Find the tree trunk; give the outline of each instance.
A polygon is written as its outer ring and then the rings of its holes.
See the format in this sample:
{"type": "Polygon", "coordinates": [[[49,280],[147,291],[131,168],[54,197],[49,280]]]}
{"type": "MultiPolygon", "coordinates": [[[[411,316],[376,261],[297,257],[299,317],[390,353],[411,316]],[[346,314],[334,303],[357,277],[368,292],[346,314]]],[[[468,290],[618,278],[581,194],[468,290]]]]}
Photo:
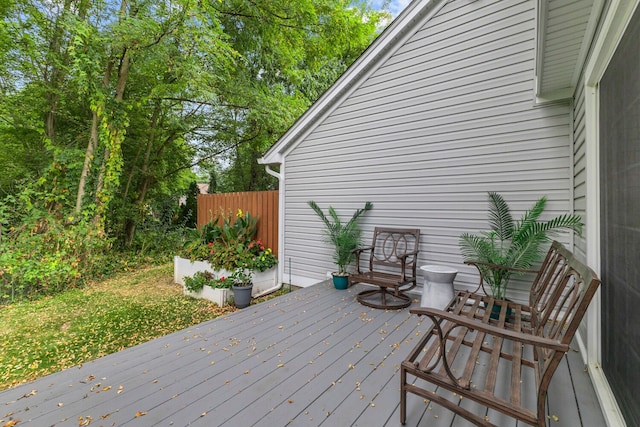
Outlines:
{"type": "MultiPolygon", "coordinates": [[[[161,108],[161,101],[157,100],[154,108],[149,129],[149,135],[147,139],[145,154],[141,170],[142,179],[138,194],[139,194],[136,204],[138,209],[143,209],[144,202],[153,177],[149,175],[150,162],[152,149],[155,143],[155,136],[157,131],[161,108]]],[[[130,246],[133,241],[137,224],[137,220],[133,218],[126,218],[124,230],[125,236],[125,246],[130,246]]],[[[130,182],[133,174],[133,167],[128,181],[130,182]]]]}
{"type": "MultiPolygon", "coordinates": [[[[112,155],[119,155],[120,144],[124,136],[125,129],[119,129],[117,124],[111,124],[109,127],[109,138],[117,152],[114,154],[110,148],[106,147],[97,182],[96,193],[96,204],[97,208],[94,222],[98,222],[106,209],[109,199],[105,200],[104,188],[105,184],[105,176],[107,172],[109,162],[112,155]]],[[[123,100],[128,74],[130,62],[130,56],[129,49],[125,47],[122,54],[118,70],[118,79],[116,85],[115,101],[118,102],[123,100]]],[[[126,4],[126,0],[123,0],[123,5],[126,4]]]]}

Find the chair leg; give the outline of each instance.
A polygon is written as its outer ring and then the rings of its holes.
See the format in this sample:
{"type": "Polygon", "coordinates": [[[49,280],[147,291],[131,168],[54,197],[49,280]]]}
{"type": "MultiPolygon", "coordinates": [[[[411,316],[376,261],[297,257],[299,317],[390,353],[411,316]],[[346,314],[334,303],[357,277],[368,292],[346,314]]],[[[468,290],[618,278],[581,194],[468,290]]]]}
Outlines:
{"type": "Polygon", "coordinates": [[[400,407],[400,421],[403,426],[406,422],[406,404],[407,392],[405,387],[406,383],[406,373],[405,369],[401,366],[401,384],[400,407]]]}
{"type": "Polygon", "coordinates": [[[397,297],[393,292],[389,291],[383,287],[378,288],[380,289],[369,289],[359,292],[356,297],[357,301],[366,306],[379,309],[400,309],[405,308],[411,305],[411,298],[403,293],[401,291],[397,297]],[[387,300],[389,297],[398,299],[390,305],[387,300]]]}

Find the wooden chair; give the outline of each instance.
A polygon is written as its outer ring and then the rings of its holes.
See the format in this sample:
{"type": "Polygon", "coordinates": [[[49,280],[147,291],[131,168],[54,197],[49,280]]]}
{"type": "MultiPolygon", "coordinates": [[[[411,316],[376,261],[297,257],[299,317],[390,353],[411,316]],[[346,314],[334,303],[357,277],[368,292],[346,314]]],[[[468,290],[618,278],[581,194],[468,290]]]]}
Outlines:
{"type": "Polygon", "coordinates": [[[412,309],[411,313],[429,317],[432,323],[424,336],[401,364],[400,422],[406,424],[406,392],[413,393],[448,409],[479,426],[494,426],[488,417],[470,412],[460,400],[468,399],[531,425],[546,427],[545,405],[550,381],[566,352],[594,294],[601,282],[592,270],[574,258],[572,254],[559,243],[554,241],[531,287],[528,304],[518,304],[467,291],[459,291],[446,309],[420,308],[412,309]],[[495,303],[498,307],[496,319],[491,316],[495,303]],[[534,401],[527,404],[527,397],[532,397],[534,401]],[[431,384],[428,388],[423,380],[431,384]],[[433,391],[437,386],[441,392],[433,391]],[[408,380],[409,375],[416,379],[408,380]]]}
{"type": "Polygon", "coordinates": [[[349,277],[349,285],[360,282],[375,285],[379,289],[370,289],[360,292],[357,296],[357,300],[364,305],[375,308],[386,309],[400,309],[411,305],[411,298],[404,293],[416,286],[416,269],[420,230],[382,227],[375,227],[372,244],[368,247],[356,249],[356,272],[349,277]]]}

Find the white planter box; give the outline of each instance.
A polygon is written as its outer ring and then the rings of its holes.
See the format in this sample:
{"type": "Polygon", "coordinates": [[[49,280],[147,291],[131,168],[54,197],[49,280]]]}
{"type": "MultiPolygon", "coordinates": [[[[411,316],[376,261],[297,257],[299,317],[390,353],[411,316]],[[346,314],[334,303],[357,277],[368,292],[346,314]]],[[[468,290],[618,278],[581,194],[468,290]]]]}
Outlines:
{"type": "MultiPolygon", "coordinates": [[[[174,282],[178,284],[184,285],[184,276],[191,277],[198,271],[208,271],[214,273],[216,277],[224,276],[228,277],[231,273],[225,270],[213,270],[208,262],[202,261],[192,261],[176,256],[174,258],[174,282]]],[[[277,266],[263,272],[254,272],[252,279],[253,285],[252,296],[255,297],[273,291],[277,289],[277,266]]]]}
{"type": "Polygon", "coordinates": [[[189,291],[185,288],[183,288],[184,294],[197,298],[206,299],[215,303],[221,307],[227,305],[229,298],[233,295],[233,291],[231,289],[221,288],[212,288],[208,286],[204,286],[202,290],[198,292],[193,292],[189,291]]]}

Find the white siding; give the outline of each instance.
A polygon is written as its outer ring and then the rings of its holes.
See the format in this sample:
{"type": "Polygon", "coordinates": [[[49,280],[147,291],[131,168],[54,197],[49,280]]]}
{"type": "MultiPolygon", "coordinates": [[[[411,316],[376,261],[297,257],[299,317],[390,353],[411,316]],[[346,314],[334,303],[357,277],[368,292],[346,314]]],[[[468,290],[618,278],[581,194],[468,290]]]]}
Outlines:
{"type": "MultiPolygon", "coordinates": [[[[461,270],[455,286],[471,285],[477,280],[473,270],[462,266],[458,248],[458,236],[463,232],[475,232],[486,228],[487,191],[496,191],[504,195],[513,208],[516,219],[542,195],[548,195],[548,216],[567,212],[571,209],[570,109],[568,105],[534,106],[535,0],[511,1],[451,1],[404,44],[287,155],[285,162],[285,259],[291,261],[293,283],[304,285],[324,279],[333,268],[329,249],[322,241],[322,225],[305,202],[313,199],[322,207],[333,206],[346,217],[367,201],[374,202],[374,208],[362,221],[367,241],[374,225],[419,227],[423,234],[419,264],[438,263],[453,266],[461,270]]],[[[512,298],[521,299],[525,292],[514,292],[512,298]]]]}
{"type": "MultiPolygon", "coordinates": [[[[575,213],[581,215],[585,224],[587,219],[586,202],[586,122],[584,85],[581,80],[576,90],[576,94],[574,99],[573,114],[574,144],[574,194],[573,207],[575,213]]],[[[573,250],[575,254],[581,261],[586,262],[586,246],[587,236],[585,231],[582,236],[575,236],[573,250]]]]}

